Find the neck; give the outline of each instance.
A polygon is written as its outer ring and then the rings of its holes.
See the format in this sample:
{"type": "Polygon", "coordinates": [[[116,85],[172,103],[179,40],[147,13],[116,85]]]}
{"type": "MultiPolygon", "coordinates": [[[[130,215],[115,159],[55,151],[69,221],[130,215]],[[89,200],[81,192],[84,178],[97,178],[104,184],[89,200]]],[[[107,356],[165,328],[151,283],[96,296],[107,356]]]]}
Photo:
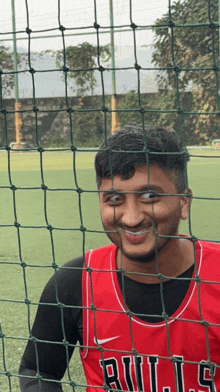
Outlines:
{"type": "Polygon", "coordinates": [[[174,277],[178,276],[187,270],[194,262],[194,249],[193,244],[186,236],[181,239],[172,239],[159,251],[157,255],[153,254],[145,260],[144,257],[141,261],[140,259],[132,260],[127,257],[118,248],[117,257],[117,266],[124,269],[126,275],[132,279],[144,283],[160,283],[161,280],[158,276],[159,273],[168,277],[162,281],[169,281],[169,277],[174,277]]]}

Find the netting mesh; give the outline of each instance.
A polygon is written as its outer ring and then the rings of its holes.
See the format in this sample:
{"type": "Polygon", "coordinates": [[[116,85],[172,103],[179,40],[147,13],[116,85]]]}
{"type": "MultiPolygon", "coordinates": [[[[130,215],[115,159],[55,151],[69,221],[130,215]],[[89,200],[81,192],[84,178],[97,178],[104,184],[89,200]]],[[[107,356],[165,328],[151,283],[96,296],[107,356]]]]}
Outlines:
{"type": "MultiPolygon", "coordinates": [[[[136,101],[134,105],[115,109],[119,117],[130,113],[134,116],[138,114],[138,126],[144,130],[149,120],[164,124],[164,115],[176,115],[182,144],[182,154],[187,158],[184,136],[190,134],[185,125],[187,119],[198,118],[207,125],[207,118],[219,126],[220,103],[219,98],[219,23],[212,11],[218,4],[210,0],[206,2],[203,21],[192,23],[184,20],[180,23],[173,19],[173,9],[169,1],[166,7],[167,17],[159,24],[139,23],[137,13],[133,12],[134,2],[130,0],[126,6],[126,24],[122,13],[120,25],[103,25],[99,1],[94,1],[92,17],[88,26],[74,27],[77,22],[71,16],[71,27],[66,27],[62,20],[62,1],[56,2],[57,27],[33,30],[29,12],[31,1],[25,0],[26,21],[25,29],[17,30],[16,35],[28,39],[26,66],[16,71],[1,69],[0,81],[1,171],[2,215],[0,227],[2,239],[0,303],[1,313],[0,335],[1,339],[0,382],[2,390],[10,392],[19,392],[19,378],[32,377],[17,374],[23,351],[28,341],[34,342],[36,361],[36,379],[39,384],[38,391],[45,391],[43,382],[52,380],[41,375],[38,354],[39,339],[32,335],[32,328],[41,292],[52,273],[56,276],[63,264],[74,257],[85,254],[91,248],[97,248],[106,244],[105,233],[100,223],[93,162],[97,147],[88,148],[78,143],[75,130],[75,119],[91,118],[100,119],[102,132],[98,139],[98,145],[105,142],[109,153],[110,166],[114,152],[108,145],[107,138],[111,131],[110,115],[112,111],[109,96],[106,92],[106,74],[116,70],[116,80],[120,79],[120,71],[132,70],[136,76],[136,101]],[[137,43],[140,32],[161,31],[169,31],[169,46],[170,64],[163,66],[147,66],[139,61],[137,43]],[[103,61],[101,45],[102,35],[112,30],[131,33],[134,63],[132,67],[119,67],[108,65],[103,61]],[[189,29],[209,29],[210,51],[206,66],[193,60],[190,66],[186,66],[177,49],[180,34],[188,33],[189,29]],[[78,30],[96,35],[96,66],[91,68],[70,69],[67,60],[67,38],[70,34],[73,43],[78,30]],[[39,34],[58,34],[62,40],[61,67],[53,69],[36,69],[32,49],[33,39],[39,34]],[[147,105],[142,90],[142,73],[153,72],[170,74],[175,88],[167,89],[167,103],[171,89],[175,104],[171,107],[147,105]],[[183,105],[183,89],[188,93],[196,87],[195,81],[183,87],[183,74],[210,72],[214,81],[213,107],[206,107],[193,104],[191,109],[183,105]],[[93,107],[86,106],[86,97],[72,97],[69,92],[70,74],[78,74],[96,70],[100,88],[98,100],[93,107]],[[36,80],[49,72],[63,75],[64,94],[62,103],[46,109],[36,93],[36,80]],[[31,98],[22,104],[22,108],[13,109],[4,89],[5,80],[11,75],[30,74],[31,82],[31,98]],[[45,114],[51,119],[55,116],[65,116],[66,138],[64,146],[54,147],[55,140],[52,134],[46,137],[42,124],[45,114]],[[14,120],[16,113],[32,121],[32,139],[28,139],[28,134],[22,139],[22,125],[15,140],[14,120]],[[15,142],[24,139],[24,144],[15,142]]],[[[106,350],[99,339],[97,323],[102,313],[106,314],[106,309],[98,309],[93,284],[95,270],[87,265],[88,279],[91,295],[91,302],[88,307],[93,312],[95,339],[101,360],[100,365],[103,369],[104,385],[97,386],[107,389],[146,390],[142,376],[143,361],[148,360],[152,392],[158,389],[157,368],[159,360],[172,363],[178,392],[184,390],[183,367],[191,364],[200,366],[199,381],[205,391],[215,391],[215,375],[220,366],[213,358],[210,346],[210,327],[214,328],[217,337],[220,326],[216,322],[206,319],[203,314],[203,285],[219,285],[218,275],[214,281],[201,279],[196,260],[196,241],[209,239],[219,244],[219,222],[216,217],[220,198],[219,177],[219,151],[205,149],[200,152],[189,149],[195,174],[194,181],[200,179],[194,198],[197,208],[194,217],[190,208],[189,219],[183,229],[188,232],[194,245],[195,273],[194,281],[198,292],[199,320],[186,320],[182,318],[181,322],[191,323],[203,328],[206,351],[203,364],[193,359],[184,359],[172,350],[173,339],[170,325],[176,318],[167,316],[164,298],[164,279],[189,280],[189,278],[175,278],[162,275],[157,265],[157,273],[160,283],[162,314],[166,328],[165,341],[167,356],[140,352],[136,343],[134,313],[127,309],[126,313],[129,319],[129,333],[133,350],[106,350]],[[115,352],[122,352],[127,383],[127,389],[116,375],[116,362],[106,362],[106,351],[109,358],[113,358],[115,352]],[[204,222],[204,233],[194,228],[194,218],[200,228],[204,222]],[[207,167],[207,162],[211,165],[204,183],[203,172],[207,167]],[[130,367],[135,367],[136,381],[131,378],[130,367]],[[212,201],[204,220],[200,215],[212,201]],[[210,227],[207,223],[208,214],[211,219],[210,227]]],[[[64,345],[66,352],[67,371],[61,385],[64,391],[85,390],[87,386],[77,352],[70,361],[68,349],[72,346],[66,338],[64,309],[76,307],[60,302],[58,284],[55,283],[56,303],[51,305],[59,308],[63,336],[61,341],[51,344],[64,345]]],[[[145,140],[146,163],[151,154],[145,140]]],[[[161,96],[166,101],[163,88],[159,90],[156,100],[161,96]]],[[[124,295],[124,271],[121,264],[122,282],[122,291],[124,295]]],[[[170,386],[159,384],[166,392],[170,391],[170,386]]],[[[13,32],[0,32],[4,39],[13,32]]],[[[187,191],[190,186],[187,169],[187,191]]],[[[60,388],[58,379],[52,382],[60,388]]],[[[156,234],[156,243],[162,236],[156,234]]],[[[62,117],[58,127],[63,127],[62,117]]],[[[186,195],[191,198],[188,190],[186,195]]],[[[211,139],[217,139],[217,134],[211,139]]],[[[147,22],[147,9],[145,18],[147,22]]]]}

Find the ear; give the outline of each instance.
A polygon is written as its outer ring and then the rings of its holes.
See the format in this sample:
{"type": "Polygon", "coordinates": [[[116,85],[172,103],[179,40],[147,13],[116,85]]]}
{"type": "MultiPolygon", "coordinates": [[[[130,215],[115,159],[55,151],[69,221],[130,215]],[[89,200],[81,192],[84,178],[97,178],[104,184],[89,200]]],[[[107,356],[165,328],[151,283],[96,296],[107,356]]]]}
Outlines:
{"type": "Polygon", "coordinates": [[[186,220],[188,219],[190,206],[192,202],[193,198],[193,193],[191,188],[188,188],[188,190],[187,195],[181,196],[180,200],[181,214],[181,218],[182,220],[186,220]]]}

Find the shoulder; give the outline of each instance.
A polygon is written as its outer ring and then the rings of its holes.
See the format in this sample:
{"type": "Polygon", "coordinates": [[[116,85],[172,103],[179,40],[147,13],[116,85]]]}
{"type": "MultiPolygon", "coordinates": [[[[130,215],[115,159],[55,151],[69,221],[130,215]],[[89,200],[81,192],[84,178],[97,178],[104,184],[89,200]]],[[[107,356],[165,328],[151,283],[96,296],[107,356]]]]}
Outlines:
{"type": "Polygon", "coordinates": [[[215,252],[220,253],[220,243],[213,242],[207,241],[199,241],[197,242],[198,246],[200,246],[205,250],[212,252],[215,252]]]}
{"type": "Polygon", "coordinates": [[[57,268],[54,274],[50,279],[45,287],[41,298],[41,302],[52,303],[57,303],[57,295],[58,293],[59,301],[67,304],[72,301],[72,299],[74,292],[77,297],[82,287],[82,273],[85,260],[83,256],[71,260],[62,266],[57,268]]]}
{"type": "Polygon", "coordinates": [[[104,247],[89,251],[86,255],[86,261],[89,265],[92,258],[98,263],[102,262],[104,259],[108,258],[111,254],[114,255],[116,254],[117,250],[117,246],[113,244],[109,244],[111,245],[104,246],[104,247]]]}
{"type": "Polygon", "coordinates": [[[202,252],[202,255],[203,259],[209,258],[207,259],[214,259],[212,260],[218,259],[219,261],[220,255],[220,244],[218,243],[211,242],[207,241],[199,241],[196,243],[197,251],[199,248],[202,252]]]}

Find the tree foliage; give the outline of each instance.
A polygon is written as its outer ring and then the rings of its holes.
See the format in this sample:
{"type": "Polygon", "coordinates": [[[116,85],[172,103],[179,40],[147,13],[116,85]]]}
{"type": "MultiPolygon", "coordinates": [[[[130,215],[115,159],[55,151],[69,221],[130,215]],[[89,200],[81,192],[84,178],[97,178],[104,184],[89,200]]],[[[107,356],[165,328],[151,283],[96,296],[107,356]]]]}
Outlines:
{"type": "Polygon", "coordinates": [[[10,92],[14,86],[14,75],[10,73],[10,74],[7,72],[12,72],[14,68],[14,65],[13,54],[8,47],[1,45],[0,48],[0,69],[3,73],[1,76],[1,86],[3,93],[10,93],[10,92]]]}
{"type": "MultiPolygon", "coordinates": [[[[156,25],[153,61],[160,69],[157,79],[160,92],[159,108],[164,111],[169,110],[178,110],[180,114],[182,110],[201,114],[185,114],[184,117],[185,130],[187,138],[193,140],[199,144],[206,144],[215,138],[220,137],[219,124],[219,116],[212,112],[218,112],[220,109],[220,103],[218,94],[219,41],[218,14],[218,0],[185,0],[187,1],[177,0],[171,8],[171,12],[158,19],[156,25]],[[191,108],[186,110],[187,103],[190,90],[192,95],[191,108]]],[[[169,125],[175,128],[181,126],[178,122],[180,118],[178,113],[167,113],[163,112],[161,116],[160,120],[163,125],[169,125]]]]}
{"type": "Polygon", "coordinates": [[[111,55],[110,49],[109,45],[99,46],[99,54],[97,46],[92,45],[86,42],[85,42],[76,46],[69,46],[65,49],[65,53],[63,50],[59,50],[54,53],[58,67],[62,69],[64,65],[64,58],[66,62],[66,67],[69,67],[68,77],[74,80],[77,88],[77,95],[84,95],[90,91],[92,95],[95,87],[97,83],[95,75],[95,70],[99,67],[98,61],[98,57],[104,63],[108,61],[111,55]]]}

